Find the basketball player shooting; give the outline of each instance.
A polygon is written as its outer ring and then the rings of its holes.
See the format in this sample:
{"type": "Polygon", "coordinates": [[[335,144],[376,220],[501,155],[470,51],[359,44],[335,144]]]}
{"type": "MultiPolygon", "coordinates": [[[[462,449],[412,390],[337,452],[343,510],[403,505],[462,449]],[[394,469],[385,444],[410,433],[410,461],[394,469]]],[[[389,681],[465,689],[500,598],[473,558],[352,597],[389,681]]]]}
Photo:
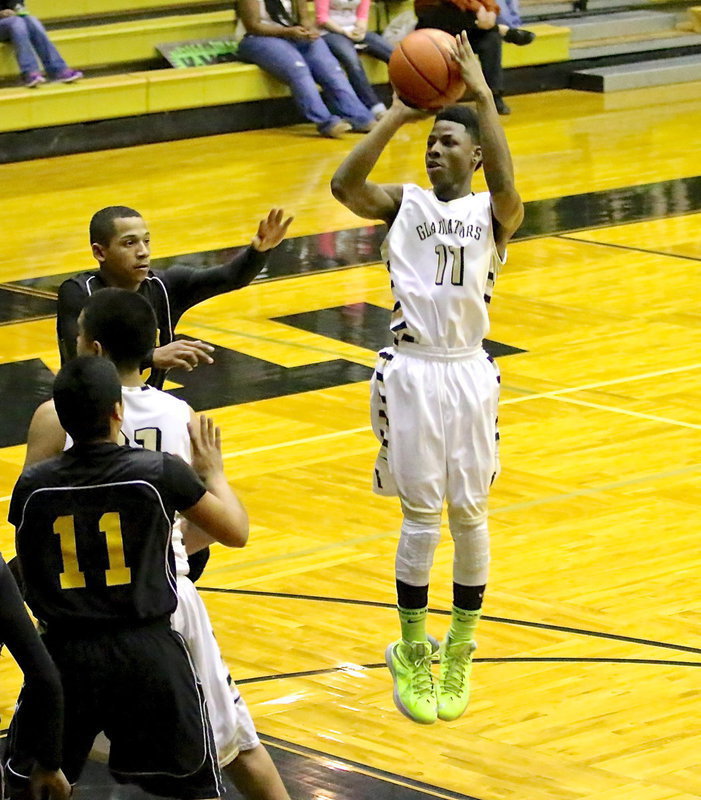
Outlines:
{"type": "Polygon", "coordinates": [[[452,53],[477,109],[459,105],[442,109],[436,117],[426,143],[425,164],[432,189],[411,185],[380,185],[367,179],[387,144],[403,124],[428,116],[395,99],[388,113],[339,166],[331,182],[334,196],[360,217],[385,221],[389,229],[382,246],[382,256],[389,270],[395,302],[391,324],[395,345],[380,352],[372,383],[372,426],[381,444],[373,479],[376,493],[399,496],[403,517],[395,567],[401,637],[386,648],[386,660],[394,680],[394,702],[403,714],[420,723],[457,719],[467,708],[475,630],[480,616],[489,563],[487,504],[489,489],[498,471],[497,433],[498,369],[481,345],[489,324],[487,307],[498,268],[506,260],[506,245],[523,220],[523,205],[516,189],[511,157],[495,104],[465,32],[456,37],[452,53]],[[438,643],[426,632],[429,574],[439,537],[443,501],[447,503],[450,530],[454,542],[453,603],[450,628],[440,647],[440,679],[434,684],[430,663],[438,643]],[[472,192],[473,175],[483,165],[488,192],[472,192]]]}

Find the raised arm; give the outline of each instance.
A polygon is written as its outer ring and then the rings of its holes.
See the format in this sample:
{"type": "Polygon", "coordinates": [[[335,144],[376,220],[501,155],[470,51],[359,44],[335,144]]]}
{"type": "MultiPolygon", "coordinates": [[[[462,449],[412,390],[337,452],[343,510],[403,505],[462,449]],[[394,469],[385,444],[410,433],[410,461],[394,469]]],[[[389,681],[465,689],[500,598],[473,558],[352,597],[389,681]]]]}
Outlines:
{"type": "Polygon", "coordinates": [[[175,266],[158,274],[166,287],[171,305],[171,312],[175,322],[189,308],[209,298],[247,286],[261,271],[267,263],[269,252],[285,238],[293,217],[284,218],[284,210],[274,207],[260,223],[249,247],[236,254],[230,262],[224,265],[200,269],[184,266],[175,266]]]}
{"type": "Polygon", "coordinates": [[[370,219],[381,219],[389,225],[393,222],[401,204],[403,190],[401,185],[393,184],[377,184],[367,179],[388,143],[403,124],[425,118],[426,114],[410,108],[396,98],[388,112],[375,126],[353,149],[337,169],[331,181],[331,189],[334,197],[360,217],[370,219]]]}
{"type": "MultiPolygon", "coordinates": [[[[197,423],[189,425],[192,449],[192,467],[202,480],[208,492],[193,506],[181,512],[187,520],[213,539],[229,547],[244,547],[248,538],[249,529],[247,512],[229,485],[224,472],[221,448],[221,434],[219,428],[215,427],[212,419],[201,415],[197,423]]],[[[208,543],[203,540],[202,547],[208,543]]]]}
{"type": "Polygon", "coordinates": [[[501,252],[522,221],[524,213],[522,201],[516,189],[512,160],[506,137],[495,106],[492,93],[487,84],[480,65],[468,41],[467,35],[464,31],[456,38],[452,56],[460,67],[462,76],[469,90],[473,93],[479,118],[480,140],[485,177],[491,197],[492,213],[496,223],[495,232],[495,241],[501,252]]]}
{"type": "MultiPolygon", "coordinates": [[[[207,547],[216,541],[213,537],[208,534],[192,522],[184,518],[181,527],[184,542],[187,554],[191,555],[207,547]]],[[[190,415],[189,428],[190,432],[199,430],[200,422],[194,410],[190,406],[189,411],[190,415]]],[[[216,494],[216,486],[209,490],[216,494]]]]}

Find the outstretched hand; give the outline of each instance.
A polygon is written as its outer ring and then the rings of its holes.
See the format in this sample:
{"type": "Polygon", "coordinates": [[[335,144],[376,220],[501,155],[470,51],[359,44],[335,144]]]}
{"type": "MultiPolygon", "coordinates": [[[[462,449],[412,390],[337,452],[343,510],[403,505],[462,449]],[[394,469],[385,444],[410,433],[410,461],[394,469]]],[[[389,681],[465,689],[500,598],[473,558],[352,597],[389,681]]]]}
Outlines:
{"type": "Polygon", "coordinates": [[[221,429],[215,425],[213,419],[202,414],[198,417],[196,422],[188,424],[191,446],[191,466],[204,482],[214,474],[223,472],[223,465],[221,443],[221,429]]]}
{"type": "Polygon", "coordinates": [[[210,345],[202,342],[183,339],[178,339],[166,345],[154,349],[152,361],[154,367],[160,369],[180,368],[190,372],[201,363],[212,364],[213,360],[210,354],[215,349],[210,345]]]}
{"type": "Polygon", "coordinates": [[[252,247],[259,252],[264,252],[277,246],[285,237],[290,224],[294,218],[293,216],[288,217],[283,223],[284,210],[273,208],[269,213],[266,219],[262,220],[259,225],[258,230],[251,243],[252,247]]]}
{"type": "Polygon", "coordinates": [[[392,104],[390,108],[392,115],[399,118],[402,123],[409,122],[415,122],[427,119],[435,115],[436,110],[429,110],[417,108],[407,105],[394,91],[393,96],[392,104]]]}
{"type": "Polygon", "coordinates": [[[480,63],[471,46],[466,32],[463,31],[455,37],[455,41],[451,49],[451,55],[453,59],[459,67],[462,78],[468,89],[474,93],[488,90],[488,88],[480,63]]]}

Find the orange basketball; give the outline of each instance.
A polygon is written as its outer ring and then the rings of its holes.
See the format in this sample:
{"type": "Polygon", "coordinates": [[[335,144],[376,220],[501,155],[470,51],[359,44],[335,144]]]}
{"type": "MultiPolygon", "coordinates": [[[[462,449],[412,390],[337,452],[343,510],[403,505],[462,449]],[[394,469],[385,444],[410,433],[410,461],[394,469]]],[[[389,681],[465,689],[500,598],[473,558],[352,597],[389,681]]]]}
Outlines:
{"type": "Polygon", "coordinates": [[[408,104],[415,107],[432,110],[457,102],[465,92],[466,87],[461,77],[458,65],[451,59],[450,48],[455,38],[441,30],[427,28],[411,32],[399,43],[392,53],[388,67],[390,80],[400,98],[408,104]]]}

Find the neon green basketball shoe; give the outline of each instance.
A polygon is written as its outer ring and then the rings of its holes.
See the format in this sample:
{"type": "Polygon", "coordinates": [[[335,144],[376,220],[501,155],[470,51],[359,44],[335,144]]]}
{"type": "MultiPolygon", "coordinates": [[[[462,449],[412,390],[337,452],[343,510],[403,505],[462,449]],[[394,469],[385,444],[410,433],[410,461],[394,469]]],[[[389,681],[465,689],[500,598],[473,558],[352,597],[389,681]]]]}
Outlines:
{"type": "Polygon", "coordinates": [[[437,720],[437,700],[431,668],[431,662],[435,641],[409,642],[399,639],[386,648],[385,659],[393,678],[394,686],[393,700],[396,706],[406,717],[423,724],[431,724],[437,720]]]}
{"type": "Polygon", "coordinates": [[[473,654],[476,648],[476,642],[452,642],[448,636],[440,646],[440,678],[437,693],[437,713],[440,720],[449,721],[457,719],[464,713],[468,704],[470,695],[470,678],[473,654]]]}

